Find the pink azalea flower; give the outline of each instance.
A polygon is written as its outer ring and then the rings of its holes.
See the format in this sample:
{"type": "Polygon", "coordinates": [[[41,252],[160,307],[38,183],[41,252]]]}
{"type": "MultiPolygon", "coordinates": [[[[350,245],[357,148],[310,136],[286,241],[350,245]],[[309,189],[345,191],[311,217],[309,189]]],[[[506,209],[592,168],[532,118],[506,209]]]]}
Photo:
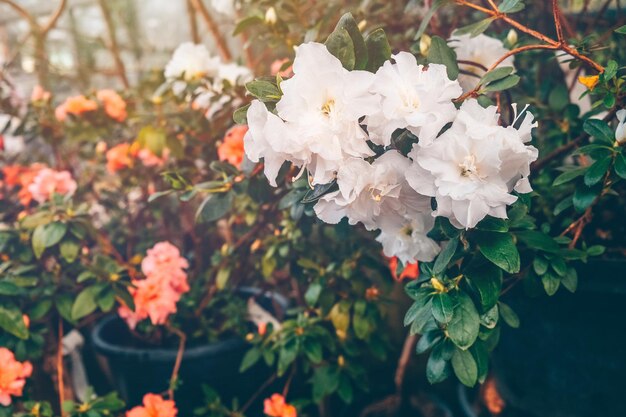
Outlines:
{"type": "Polygon", "coordinates": [[[39,171],[33,181],[28,187],[28,190],[32,196],[33,199],[40,203],[43,203],[51,198],[53,194],[68,195],[73,195],[77,188],[77,184],[68,171],[57,171],[48,168],[44,168],[39,171]]]}

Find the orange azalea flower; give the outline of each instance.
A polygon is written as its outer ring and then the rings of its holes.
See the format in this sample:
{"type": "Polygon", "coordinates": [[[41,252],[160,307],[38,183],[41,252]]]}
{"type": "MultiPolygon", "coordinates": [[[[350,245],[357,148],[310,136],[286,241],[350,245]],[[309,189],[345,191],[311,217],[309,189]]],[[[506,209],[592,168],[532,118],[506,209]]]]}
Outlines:
{"type": "Polygon", "coordinates": [[[290,61],[287,57],[283,59],[278,59],[273,62],[270,69],[272,75],[279,75],[284,78],[293,76],[293,66],[291,65],[283,70],[281,70],[286,63],[290,61]]]}
{"type": "Polygon", "coordinates": [[[148,393],[143,398],[143,406],[137,406],[127,412],[125,417],[176,417],[178,411],[175,405],[175,402],[171,400],[165,400],[159,395],[148,393]]]}
{"type": "Polygon", "coordinates": [[[401,281],[406,278],[410,279],[414,279],[418,278],[419,274],[419,270],[418,263],[407,264],[402,272],[398,278],[397,273],[398,259],[397,257],[393,257],[389,259],[389,267],[393,278],[398,281],[401,281]]]}
{"type": "Polygon", "coordinates": [[[109,89],[104,89],[98,91],[96,95],[98,100],[102,102],[104,107],[105,113],[111,118],[119,122],[123,122],[127,118],[127,113],[126,109],[127,105],[126,103],[118,93],[113,90],[109,89]]]}
{"type": "Polygon", "coordinates": [[[2,168],[5,184],[9,187],[14,187],[18,186],[21,187],[18,193],[18,199],[23,206],[28,206],[34,198],[28,188],[31,185],[35,178],[42,169],[47,168],[42,164],[36,163],[28,167],[17,165],[9,165],[2,168]]]}
{"type": "Polygon", "coordinates": [[[248,126],[234,126],[227,132],[222,142],[217,149],[219,159],[222,161],[226,161],[239,169],[244,157],[244,144],[243,139],[248,129],[248,126]]]}
{"type": "Polygon", "coordinates": [[[0,405],[9,406],[12,401],[11,396],[18,397],[23,395],[23,389],[26,383],[26,378],[30,377],[32,373],[32,365],[28,362],[18,362],[12,352],[4,347],[0,347],[0,376],[0,405]]]}
{"type": "Polygon", "coordinates": [[[47,101],[51,98],[51,93],[45,90],[42,86],[38,85],[36,85],[33,89],[32,93],[31,94],[31,101],[34,102],[43,101],[47,101]]]}
{"type": "Polygon", "coordinates": [[[107,165],[107,169],[111,174],[116,172],[132,166],[133,164],[133,159],[130,150],[131,145],[128,143],[121,143],[109,149],[106,153],[107,165]]]}
{"type": "Polygon", "coordinates": [[[259,336],[260,335],[263,336],[266,334],[267,330],[267,323],[265,322],[260,322],[257,327],[259,336]]]}
{"type": "Polygon", "coordinates": [[[297,413],[296,408],[292,405],[286,403],[285,399],[282,395],[278,394],[273,394],[272,396],[264,401],[264,412],[267,416],[274,417],[297,417],[297,413]]]}
{"type": "Polygon", "coordinates": [[[70,97],[66,99],[64,103],[58,106],[55,110],[55,116],[58,121],[62,122],[66,120],[68,114],[72,114],[76,116],[82,115],[84,113],[97,110],[98,106],[96,102],[92,100],[88,99],[83,95],[78,96],[70,97]]]}

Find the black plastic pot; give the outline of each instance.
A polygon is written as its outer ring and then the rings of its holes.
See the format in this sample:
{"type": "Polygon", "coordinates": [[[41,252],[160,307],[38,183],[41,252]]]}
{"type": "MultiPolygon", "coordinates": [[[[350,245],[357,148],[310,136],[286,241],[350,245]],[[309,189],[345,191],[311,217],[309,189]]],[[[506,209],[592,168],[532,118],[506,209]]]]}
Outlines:
{"type": "MultiPolygon", "coordinates": [[[[242,374],[238,372],[241,361],[248,348],[244,340],[237,338],[230,338],[212,344],[188,347],[184,353],[178,378],[182,384],[176,394],[177,405],[180,411],[179,415],[191,415],[192,409],[203,403],[202,385],[207,384],[217,391],[227,405],[232,398],[237,397],[245,401],[270,376],[270,370],[259,364],[242,374]]],[[[129,333],[126,323],[117,316],[110,316],[97,323],[92,332],[91,338],[95,351],[107,360],[114,386],[129,406],[140,404],[145,393],[160,393],[167,390],[177,352],[177,347],[154,348],[129,347],[127,342],[129,333]]],[[[288,302],[284,297],[273,293],[265,293],[255,288],[243,288],[239,290],[243,297],[255,296],[258,303],[269,311],[274,311],[279,318],[287,308],[288,302]]]]}
{"type": "Polygon", "coordinates": [[[522,296],[507,300],[520,316],[521,324],[519,329],[503,328],[500,342],[494,353],[494,371],[500,394],[509,405],[526,412],[528,416],[547,417],[626,417],[626,261],[595,261],[578,267],[579,289],[574,295],[562,289],[553,297],[542,297],[531,299],[522,296]]]}

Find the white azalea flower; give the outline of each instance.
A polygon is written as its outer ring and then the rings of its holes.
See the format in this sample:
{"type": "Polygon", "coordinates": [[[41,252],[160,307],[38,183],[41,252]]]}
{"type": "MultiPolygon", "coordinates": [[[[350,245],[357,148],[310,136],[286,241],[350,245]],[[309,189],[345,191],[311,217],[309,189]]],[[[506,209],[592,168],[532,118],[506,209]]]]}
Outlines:
{"type": "Polygon", "coordinates": [[[230,17],[235,17],[235,0],[211,0],[211,5],[214,10],[223,15],[230,17]]]}
{"type": "Polygon", "coordinates": [[[253,74],[251,70],[247,67],[232,63],[225,64],[221,63],[218,68],[218,72],[216,77],[216,81],[220,82],[227,81],[232,85],[244,85],[248,82],[253,80],[253,74]]]}
{"type": "Polygon", "coordinates": [[[621,108],[616,114],[619,122],[615,134],[615,139],[618,144],[622,144],[626,142],[626,110],[621,108]]]}
{"type": "Polygon", "coordinates": [[[407,174],[407,181],[418,193],[435,197],[437,202],[437,210],[434,215],[448,217],[454,225],[460,228],[472,228],[487,215],[506,219],[506,206],[514,203],[518,198],[510,194],[513,190],[525,193],[531,191],[528,176],[530,172],[530,163],[537,159],[538,149],[524,144],[531,139],[531,129],[536,126],[531,115],[527,114],[520,124],[520,128],[498,126],[496,109],[492,106],[484,110],[476,100],[468,100],[462,105],[457,118],[450,129],[440,136],[431,146],[426,148],[415,146],[409,156],[415,161],[407,174]]]}
{"type": "MultiPolygon", "coordinates": [[[[508,52],[501,41],[483,34],[473,37],[468,34],[459,36],[452,36],[449,41],[450,46],[455,49],[458,61],[470,61],[478,64],[487,69],[497,62],[497,60],[508,52]]],[[[484,69],[475,65],[460,63],[459,68],[463,71],[475,74],[474,76],[461,73],[458,79],[463,91],[471,91],[486,72],[484,69]]],[[[499,67],[514,67],[514,59],[512,55],[497,66],[499,67]]]]}
{"type": "Polygon", "coordinates": [[[374,155],[367,143],[367,135],[358,123],[360,118],[374,113],[379,106],[379,98],[368,91],[374,79],[374,75],[364,71],[348,71],[342,67],[340,61],[331,54],[322,43],[307,43],[298,47],[293,66],[294,77],[282,82],[281,87],[284,94],[276,106],[278,116],[285,120],[301,139],[305,150],[310,154],[306,165],[313,177],[312,184],[321,184],[330,182],[341,165],[343,160],[348,157],[366,157],[374,155]]]}
{"type": "Polygon", "coordinates": [[[382,244],[384,254],[388,257],[397,256],[404,264],[411,263],[418,261],[429,262],[433,260],[440,251],[440,247],[434,240],[430,239],[427,235],[434,225],[434,218],[428,214],[416,213],[411,216],[400,219],[395,219],[385,218],[381,220],[380,225],[381,232],[376,239],[382,244]]]}
{"type": "Polygon", "coordinates": [[[398,129],[406,128],[420,138],[420,145],[429,145],[445,125],[454,119],[457,110],[451,100],[461,95],[462,90],[457,81],[453,81],[448,78],[445,65],[430,64],[427,69],[417,63],[416,58],[410,53],[402,52],[392,57],[395,63],[388,61],[376,72],[376,79],[371,90],[382,97],[380,111],[367,119],[368,131],[373,142],[385,146],[390,145],[392,133],[398,129]]]}
{"type": "Polygon", "coordinates": [[[171,80],[182,79],[189,81],[204,77],[213,77],[217,75],[221,61],[219,57],[213,57],[205,46],[200,44],[194,44],[190,42],[186,42],[179,45],[165,68],[164,74],[166,79],[171,80]]]}
{"type": "MultiPolygon", "coordinates": [[[[359,119],[375,112],[379,104],[379,98],[368,91],[374,79],[374,75],[364,71],[348,71],[343,68],[339,60],[329,53],[324,44],[308,43],[300,46],[297,51],[293,66],[294,76],[280,83],[283,95],[276,105],[276,110],[280,120],[285,122],[280,131],[265,130],[263,133],[250,126],[247,144],[257,148],[249,157],[254,161],[257,154],[274,159],[281,155],[283,161],[289,161],[298,166],[306,167],[311,175],[313,184],[324,184],[333,180],[337,171],[345,159],[351,157],[367,157],[375,155],[367,144],[367,134],[359,124],[359,119]],[[264,151],[258,152],[258,147],[262,147],[264,151]]],[[[254,111],[258,115],[262,111],[257,104],[254,111]]]]}
{"type": "Polygon", "coordinates": [[[348,218],[350,224],[363,223],[368,230],[378,229],[378,222],[381,216],[396,216],[401,218],[408,214],[416,212],[430,212],[429,198],[417,194],[406,182],[405,173],[410,166],[411,162],[397,151],[393,150],[387,152],[378,158],[371,164],[361,158],[351,158],[345,161],[337,172],[337,182],[340,190],[324,195],[315,206],[316,215],[322,220],[328,223],[337,223],[344,217],[348,218]]]}
{"type": "Polygon", "coordinates": [[[248,130],[244,138],[244,147],[247,157],[253,162],[259,162],[260,158],[264,158],[264,172],[272,186],[277,186],[276,178],[280,169],[284,162],[289,161],[298,166],[305,164],[308,155],[302,151],[297,139],[294,135],[294,131],[290,129],[284,121],[275,115],[269,112],[262,102],[254,100],[247,113],[248,130]]]}

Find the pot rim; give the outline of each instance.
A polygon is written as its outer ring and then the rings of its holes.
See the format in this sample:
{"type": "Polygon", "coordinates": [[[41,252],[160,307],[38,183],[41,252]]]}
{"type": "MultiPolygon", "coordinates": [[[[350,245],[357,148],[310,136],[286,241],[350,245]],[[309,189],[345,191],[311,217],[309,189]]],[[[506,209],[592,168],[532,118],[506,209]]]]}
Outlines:
{"type": "MultiPolygon", "coordinates": [[[[108,341],[103,335],[103,330],[113,322],[123,320],[118,316],[113,314],[105,317],[96,323],[91,332],[92,344],[97,352],[108,357],[129,358],[150,358],[150,360],[164,362],[170,362],[175,360],[179,349],[174,347],[164,348],[166,347],[144,348],[122,345],[108,341]]],[[[208,344],[193,346],[185,349],[183,356],[184,360],[217,355],[225,351],[237,349],[244,347],[246,342],[241,338],[235,337],[231,337],[224,340],[220,340],[208,344]]],[[[236,291],[246,295],[255,296],[262,295],[272,299],[285,311],[288,306],[288,299],[277,293],[263,290],[255,287],[241,287],[236,291]]]]}

